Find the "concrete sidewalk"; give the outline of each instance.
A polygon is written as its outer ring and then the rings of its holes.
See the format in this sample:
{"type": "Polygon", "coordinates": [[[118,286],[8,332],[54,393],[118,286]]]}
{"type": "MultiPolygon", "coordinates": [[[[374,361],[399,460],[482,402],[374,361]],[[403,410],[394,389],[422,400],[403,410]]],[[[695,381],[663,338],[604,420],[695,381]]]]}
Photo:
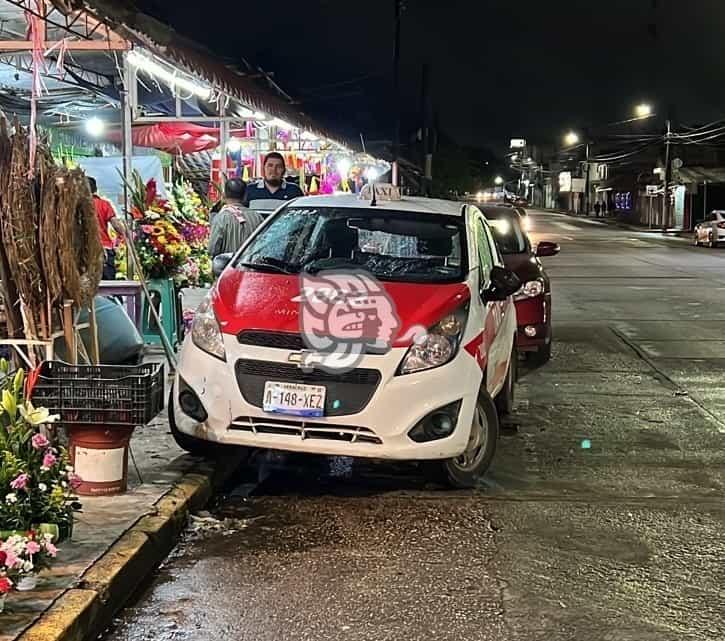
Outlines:
{"type": "Polygon", "coordinates": [[[31,592],[13,592],[7,600],[5,612],[0,615],[0,641],[61,641],[91,639],[103,630],[126,601],[172,549],[185,526],[189,512],[203,507],[212,495],[214,486],[224,481],[237,467],[236,453],[231,453],[229,460],[214,466],[186,455],[177,447],[170,434],[167,420],[163,412],[155,421],[135,431],[131,444],[133,459],[129,461],[129,489],[126,494],[114,497],[82,497],[83,510],[77,517],[72,539],[60,544],[57,561],[51,569],[42,573],[37,589],[31,592]]]}

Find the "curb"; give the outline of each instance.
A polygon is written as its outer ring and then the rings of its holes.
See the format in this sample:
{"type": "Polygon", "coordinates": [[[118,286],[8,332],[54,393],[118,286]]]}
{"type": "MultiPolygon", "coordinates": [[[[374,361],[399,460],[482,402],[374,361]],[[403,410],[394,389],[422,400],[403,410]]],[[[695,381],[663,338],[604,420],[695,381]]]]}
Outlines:
{"type": "Polygon", "coordinates": [[[141,585],[174,548],[186,526],[188,514],[205,506],[211,498],[215,489],[229,479],[243,461],[243,454],[235,454],[218,459],[214,464],[203,462],[186,474],[154,505],[154,511],[142,517],[105,552],[81,577],[76,587],[69,588],[20,636],[18,641],[84,641],[95,638],[111,624],[114,616],[134,594],[141,585]]]}
{"type": "Polygon", "coordinates": [[[663,231],[662,229],[645,227],[634,225],[621,221],[614,217],[595,217],[577,214],[565,210],[555,209],[543,209],[543,211],[561,214],[568,216],[575,219],[595,220],[605,225],[628,231],[658,235],[664,238],[689,240],[694,232],[684,230],[669,230],[663,231]]]}

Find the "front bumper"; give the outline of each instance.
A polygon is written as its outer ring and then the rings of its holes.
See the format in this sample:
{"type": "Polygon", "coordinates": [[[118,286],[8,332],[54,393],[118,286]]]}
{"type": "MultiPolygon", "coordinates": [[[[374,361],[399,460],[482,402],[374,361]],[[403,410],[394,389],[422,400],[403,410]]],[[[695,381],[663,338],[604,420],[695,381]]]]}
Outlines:
{"type": "MultiPolygon", "coordinates": [[[[424,460],[452,458],[462,454],[468,442],[473,414],[483,375],[475,360],[462,349],[451,363],[436,369],[404,376],[394,376],[406,349],[395,349],[383,356],[365,355],[357,369],[379,371],[379,383],[361,409],[352,405],[349,413],[310,419],[266,413],[258,406],[253,385],[247,386],[245,380],[237,378],[238,361],[264,362],[267,368],[288,367],[291,351],[239,344],[234,337],[224,336],[228,362],[223,362],[199,350],[188,337],[182,349],[174,392],[173,409],[177,427],[181,432],[200,439],[224,444],[316,454],[403,460],[424,460]],[[451,436],[440,440],[417,444],[407,434],[419,421],[433,411],[460,400],[462,403],[457,424],[451,436]],[[196,393],[208,415],[206,422],[199,423],[182,413],[179,402],[179,376],[196,393]]],[[[304,379],[300,370],[301,382],[313,383],[310,378],[304,379]]],[[[327,390],[338,389],[331,384],[327,390]]]]}
{"type": "Polygon", "coordinates": [[[536,297],[516,301],[517,325],[517,347],[519,351],[535,351],[551,341],[551,294],[547,293],[536,297]]]}

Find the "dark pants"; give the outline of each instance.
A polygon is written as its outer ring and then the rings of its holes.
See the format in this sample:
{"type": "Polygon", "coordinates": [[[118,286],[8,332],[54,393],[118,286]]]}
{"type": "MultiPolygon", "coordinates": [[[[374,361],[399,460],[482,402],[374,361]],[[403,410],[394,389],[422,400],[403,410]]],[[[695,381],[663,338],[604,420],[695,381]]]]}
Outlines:
{"type": "Polygon", "coordinates": [[[109,249],[104,250],[105,257],[102,276],[103,280],[116,280],[116,271],[115,260],[116,254],[115,250],[109,249]]]}

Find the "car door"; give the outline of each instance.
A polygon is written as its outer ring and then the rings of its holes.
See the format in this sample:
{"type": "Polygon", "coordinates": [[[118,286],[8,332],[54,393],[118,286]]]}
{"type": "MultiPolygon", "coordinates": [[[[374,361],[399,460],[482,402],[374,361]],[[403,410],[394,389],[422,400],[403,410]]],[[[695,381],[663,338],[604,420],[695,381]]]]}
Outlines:
{"type": "MultiPolygon", "coordinates": [[[[486,374],[488,391],[493,396],[501,389],[506,375],[512,348],[515,320],[514,311],[507,309],[509,301],[482,302],[485,308],[484,317],[484,348],[487,354],[486,374]]],[[[494,266],[503,266],[495,241],[482,214],[477,211],[473,218],[473,225],[478,257],[479,277],[479,291],[485,289],[490,281],[490,273],[494,266]]]]}
{"type": "Polygon", "coordinates": [[[711,212],[706,218],[703,224],[700,228],[700,236],[699,240],[702,242],[709,242],[710,235],[713,230],[713,224],[716,218],[715,214],[711,212]]]}

